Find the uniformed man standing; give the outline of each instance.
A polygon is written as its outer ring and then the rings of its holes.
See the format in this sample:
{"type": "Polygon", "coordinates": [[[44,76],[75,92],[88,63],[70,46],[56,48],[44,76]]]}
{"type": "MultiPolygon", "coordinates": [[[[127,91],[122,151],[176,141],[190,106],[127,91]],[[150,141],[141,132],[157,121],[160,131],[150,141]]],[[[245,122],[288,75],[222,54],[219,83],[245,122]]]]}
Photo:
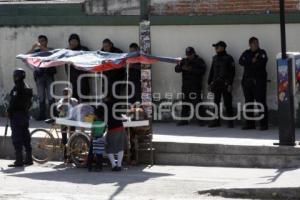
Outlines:
{"type": "Polygon", "coordinates": [[[27,86],[24,81],[26,75],[23,69],[19,68],[14,71],[13,76],[14,81],[15,85],[10,93],[10,97],[9,106],[7,112],[7,118],[9,116],[12,133],[12,141],[15,151],[16,161],[12,164],[8,167],[21,167],[24,165],[33,165],[32,156],[31,139],[29,129],[29,110],[32,104],[32,98],[33,94],[32,89],[27,86]],[[25,147],[26,155],[25,160],[23,160],[23,146],[25,147]]]}
{"type": "MultiPolygon", "coordinates": [[[[182,73],[182,84],[183,102],[191,103],[195,109],[198,109],[196,105],[202,101],[202,83],[203,77],[206,71],[206,65],[203,59],[198,56],[195,51],[194,47],[186,47],[186,56],[175,68],[175,72],[182,73]]],[[[190,106],[186,105],[182,105],[181,117],[188,117],[190,114],[190,106]]],[[[189,121],[184,119],[185,120],[181,120],[176,124],[180,126],[189,124],[189,121]]],[[[204,112],[202,106],[195,112],[199,112],[199,115],[203,117],[204,112]]],[[[205,123],[198,118],[199,125],[203,125],[205,123]]]]}
{"type": "MultiPolygon", "coordinates": [[[[235,63],[233,57],[226,52],[226,48],[227,46],[225,42],[221,41],[213,45],[217,54],[213,58],[212,65],[210,71],[208,80],[208,84],[210,89],[214,94],[214,102],[218,108],[218,116],[215,117],[218,119],[213,120],[209,125],[209,127],[216,127],[221,126],[220,119],[220,110],[221,112],[220,105],[221,99],[223,96],[224,104],[226,109],[227,117],[233,117],[232,96],[232,85],[234,80],[235,72],[235,63]]],[[[233,120],[228,120],[228,128],[233,128],[234,124],[233,125],[233,120]]]]}
{"type": "MultiPolygon", "coordinates": [[[[131,87],[128,88],[130,89],[128,94],[129,94],[133,93],[133,97],[128,99],[131,104],[142,101],[141,100],[142,89],[141,86],[141,64],[139,63],[133,63],[129,65],[129,73],[128,78],[129,76],[129,82],[133,84],[134,85],[134,89],[133,92],[131,87]]],[[[135,43],[131,43],[129,47],[129,52],[136,52],[140,51],[139,45],[135,43]]]]}
{"type": "MultiPolygon", "coordinates": [[[[264,111],[259,114],[263,114],[263,118],[260,121],[260,130],[268,130],[268,110],[266,102],[267,80],[267,75],[266,66],[268,59],[267,55],[265,50],[259,48],[259,40],[252,36],[249,40],[250,49],[244,51],[239,60],[240,65],[244,66],[244,72],[242,81],[242,85],[245,98],[245,103],[250,103],[255,101],[261,104],[264,111]]],[[[255,129],[255,120],[246,120],[246,124],[242,129],[244,130],[255,129]]],[[[254,113],[252,112],[247,112],[247,117],[253,117],[254,113]]],[[[247,106],[247,110],[249,109],[253,110],[253,105],[249,105],[251,106],[247,106]]]]}
{"type": "MultiPolygon", "coordinates": [[[[117,96],[118,96],[122,95],[123,89],[124,91],[124,86],[120,84],[119,84],[115,87],[115,91],[113,91],[113,84],[119,81],[124,81],[126,76],[126,72],[125,68],[117,68],[115,69],[106,71],[103,73],[106,77],[108,82],[108,87],[107,85],[108,93],[114,92],[117,96]]],[[[114,44],[109,38],[103,40],[102,45],[101,51],[112,53],[122,53],[124,52],[120,49],[114,46],[114,44]]]]}

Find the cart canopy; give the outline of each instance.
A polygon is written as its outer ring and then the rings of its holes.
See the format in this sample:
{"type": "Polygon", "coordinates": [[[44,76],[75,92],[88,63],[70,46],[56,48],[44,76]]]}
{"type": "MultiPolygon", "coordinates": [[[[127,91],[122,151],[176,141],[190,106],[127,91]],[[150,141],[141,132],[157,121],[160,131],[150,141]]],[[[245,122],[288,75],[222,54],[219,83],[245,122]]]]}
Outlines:
{"type": "Polygon", "coordinates": [[[55,50],[44,52],[40,52],[29,54],[20,54],[15,57],[22,60],[30,66],[34,68],[43,68],[63,66],[66,64],[70,64],[74,65],[77,69],[93,72],[101,72],[123,67],[126,66],[126,63],[132,63],[153,64],[160,61],[161,62],[175,63],[179,62],[182,58],[177,58],[154,56],[146,54],[141,52],[121,53],[111,53],[100,51],[74,51],[66,49],[55,49],[55,50]]]}

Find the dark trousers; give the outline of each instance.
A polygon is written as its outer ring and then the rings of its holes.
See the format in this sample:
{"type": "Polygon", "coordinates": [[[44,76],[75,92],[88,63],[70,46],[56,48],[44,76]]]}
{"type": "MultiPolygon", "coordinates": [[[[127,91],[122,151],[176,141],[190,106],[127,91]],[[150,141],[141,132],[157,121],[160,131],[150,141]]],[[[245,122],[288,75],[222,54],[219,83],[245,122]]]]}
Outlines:
{"type": "Polygon", "coordinates": [[[86,74],[86,72],[81,70],[76,69],[75,67],[71,66],[70,71],[70,81],[72,85],[72,87],[73,97],[81,101],[82,102],[87,102],[90,100],[84,97],[90,95],[90,89],[89,78],[87,77],[83,77],[79,83],[79,86],[78,84],[78,80],[81,76],[82,75],[86,74]]]}
{"type": "Polygon", "coordinates": [[[129,69],[129,81],[134,85],[134,90],[132,90],[133,88],[132,89],[129,85],[129,89],[128,94],[132,94],[133,92],[133,95],[130,99],[129,97],[129,102],[132,104],[138,101],[140,102],[141,100],[142,89],[141,86],[141,70],[139,69],[129,69]]]}
{"type": "Polygon", "coordinates": [[[31,154],[32,150],[31,143],[31,138],[29,130],[29,118],[28,114],[12,114],[10,121],[12,133],[12,142],[15,150],[16,156],[17,157],[23,154],[23,148],[24,147],[27,154],[31,154]]]}
{"type": "Polygon", "coordinates": [[[136,143],[136,137],[137,137],[135,133],[133,128],[131,128],[130,131],[130,160],[132,161],[136,161],[137,159],[136,145],[135,141],[136,143]]]}
{"type": "Polygon", "coordinates": [[[103,165],[103,155],[101,154],[97,154],[95,155],[93,152],[93,143],[91,140],[90,145],[88,156],[87,163],[87,167],[90,171],[92,169],[92,165],[95,157],[96,156],[96,163],[98,168],[101,169],[102,169],[103,165]]]}
{"type": "Polygon", "coordinates": [[[129,95],[133,93],[133,95],[130,99],[129,97],[129,103],[134,104],[136,102],[141,102],[141,96],[142,92],[141,85],[141,81],[140,80],[136,81],[132,81],[132,82],[134,85],[134,89],[133,91],[131,87],[129,87],[128,93],[129,95]]]}
{"type": "MultiPolygon", "coordinates": [[[[197,104],[202,102],[202,92],[200,88],[198,89],[194,89],[186,87],[184,87],[183,89],[182,87],[183,99],[183,103],[189,103],[193,106],[195,113],[194,112],[194,117],[196,117],[196,113],[197,111],[198,115],[203,117],[204,115],[204,110],[203,106],[201,106],[198,108],[197,109],[197,104]]],[[[191,113],[191,107],[188,105],[184,105],[182,106],[181,117],[189,117],[191,113]]],[[[196,120],[200,121],[199,119],[196,120]]],[[[190,87],[192,87],[191,85],[190,87]]]]}
{"type": "Polygon", "coordinates": [[[233,112],[232,100],[232,96],[231,92],[228,91],[226,87],[224,87],[219,89],[218,89],[213,92],[214,94],[214,102],[217,106],[219,116],[218,117],[217,121],[220,121],[220,114],[221,110],[220,105],[222,97],[223,97],[223,100],[226,111],[226,116],[229,117],[233,117],[234,113],[233,112]]]}
{"type": "MultiPolygon", "coordinates": [[[[46,118],[47,114],[48,114],[50,109],[48,110],[47,111],[46,100],[48,100],[48,104],[50,108],[53,103],[54,103],[54,100],[51,94],[51,89],[50,87],[54,79],[52,75],[50,76],[46,75],[42,75],[42,76],[36,78],[37,93],[39,104],[39,118],[46,118]]],[[[55,108],[53,111],[53,113],[55,109],[56,110],[55,108]]]]}
{"type": "MultiPolygon", "coordinates": [[[[253,79],[247,78],[243,78],[242,83],[243,91],[245,99],[245,103],[255,102],[255,101],[262,104],[264,111],[258,114],[262,115],[263,113],[264,117],[260,120],[260,126],[268,126],[268,108],[266,102],[267,82],[266,78],[257,78],[253,79]]],[[[246,125],[251,126],[255,126],[255,121],[253,120],[246,120],[246,125]]],[[[254,112],[246,112],[247,116],[252,117],[254,116],[254,112]]],[[[254,106],[248,106],[247,109],[253,109],[254,106]]]]}

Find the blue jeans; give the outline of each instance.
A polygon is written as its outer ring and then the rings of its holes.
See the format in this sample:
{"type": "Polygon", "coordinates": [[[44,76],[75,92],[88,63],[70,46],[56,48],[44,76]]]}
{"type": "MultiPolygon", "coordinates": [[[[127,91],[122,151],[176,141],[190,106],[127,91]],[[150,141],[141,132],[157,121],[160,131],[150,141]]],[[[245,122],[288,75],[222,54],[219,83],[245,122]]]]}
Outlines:
{"type": "Polygon", "coordinates": [[[52,75],[43,75],[36,78],[37,92],[37,94],[39,102],[39,118],[46,118],[48,111],[46,108],[46,98],[48,101],[49,109],[51,106],[53,102],[54,104],[54,100],[52,96],[51,97],[50,87],[54,79],[52,75]]]}

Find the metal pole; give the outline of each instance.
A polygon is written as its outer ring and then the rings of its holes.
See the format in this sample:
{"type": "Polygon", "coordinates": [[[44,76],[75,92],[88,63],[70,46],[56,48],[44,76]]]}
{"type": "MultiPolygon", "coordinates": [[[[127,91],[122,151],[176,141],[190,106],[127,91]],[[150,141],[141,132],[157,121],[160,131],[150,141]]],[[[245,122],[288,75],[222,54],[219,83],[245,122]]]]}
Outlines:
{"type": "MultiPolygon", "coordinates": [[[[68,85],[69,89],[72,91],[72,95],[71,98],[73,95],[73,86],[70,79],[71,65],[69,62],[68,67],[68,77],[69,87],[68,85]]],[[[68,98],[68,102],[70,105],[70,98],[68,98]]]]}
{"type": "Polygon", "coordinates": [[[140,0],[140,21],[149,20],[149,5],[150,1],[148,0],[140,0]]]}
{"type": "MultiPolygon", "coordinates": [[[[101,72],[100,75],[100,86],[101,92],[101,96],[103,95],[103,90],[105,93],[105,89],[103,89],[103,83],[102,85],[103,81],[103,72],[101,72]]],[[[100,102],[102,103],[103,102],[102,98],[100,98],[100,102]]]]}
{"type": "Polygon", "coordinates": [[[96,107],[98,107],[98,89],[97,85],[98,81],[97,80],[97,73],[96,72],[94,73],[95,77],[95,85],[96,95],[95,93],[96,99],[96,107]]]}
{"type": "Polygon", "coordinates": [[[281,38],[281,45],[282,59],[286,59],[287,58],[286,49],[286,35],[285,18],[285,0],[280,0],[280,22],[281,38]]]}
{"type": "Polygon", "coordinates": [[[129,96],[128,98],[129,92],[129,84],[128,86],[129,82],[129,63],[127,63],[126,66],[126,105],[128,110],[129,108],[129,96]]]}

